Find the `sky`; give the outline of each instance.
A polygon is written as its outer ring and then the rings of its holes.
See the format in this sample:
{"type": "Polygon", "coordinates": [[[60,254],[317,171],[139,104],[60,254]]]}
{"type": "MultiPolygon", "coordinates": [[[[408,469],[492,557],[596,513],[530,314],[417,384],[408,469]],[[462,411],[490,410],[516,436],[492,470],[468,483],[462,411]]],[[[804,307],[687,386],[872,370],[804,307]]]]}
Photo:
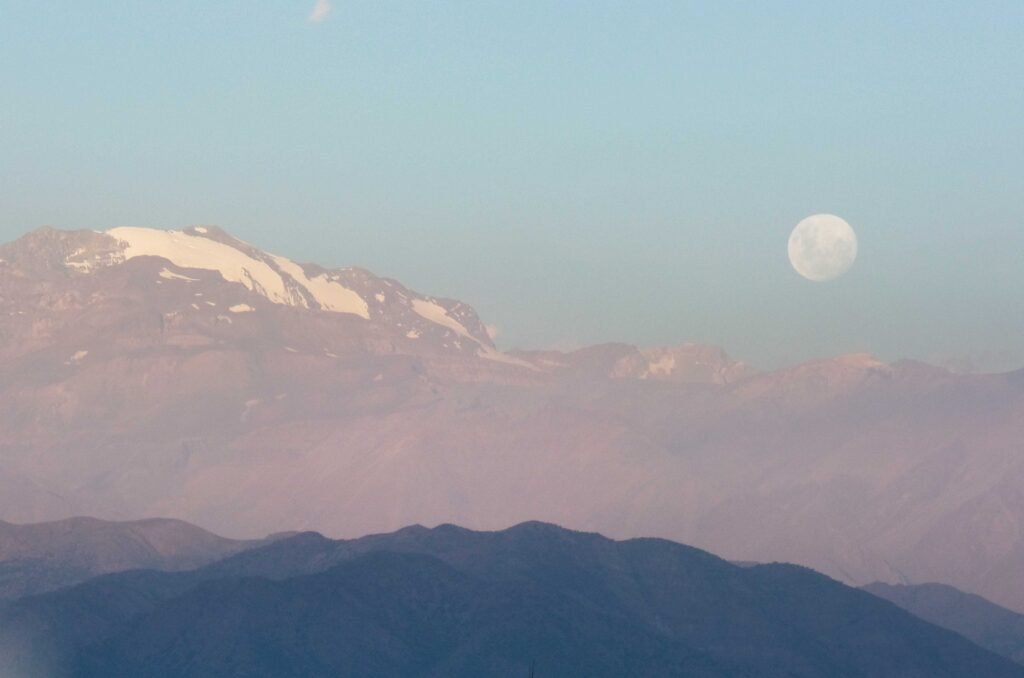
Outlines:
{"type": "Polygon", "coordinates": [[[611,340],[651,346],[708,341],[761,368],[851,352],[871,352],[886,360],[914,358],[973,372],[1024,367],[1024,2],[714,2],[281,0],[61,1],[0,0],[0,239],[8,241],[42,224],[66,229],[215,224],[264,249],[303,261],[364,267],[425,293],[465,300],[497,329],[501,348],[572,348],[611,340]],[[825,284],[801,279],[787,263],[787,239],[797,221],[819,212],[839,214],[857,231],[860,257],[847,275],[825,284]]]}

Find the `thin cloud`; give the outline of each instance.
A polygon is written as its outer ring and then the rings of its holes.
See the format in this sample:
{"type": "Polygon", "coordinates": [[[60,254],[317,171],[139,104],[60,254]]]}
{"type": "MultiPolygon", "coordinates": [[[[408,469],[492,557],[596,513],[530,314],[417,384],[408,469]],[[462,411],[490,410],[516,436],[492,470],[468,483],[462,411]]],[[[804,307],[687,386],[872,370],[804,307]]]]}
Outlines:
{"type": "Polygon", "coordinates": [[[331,13],[333,8],[330,0],[316,0],[315,4],[308,18],[308,21],[314,23],[320,23],[326,20],[331,13]]]}

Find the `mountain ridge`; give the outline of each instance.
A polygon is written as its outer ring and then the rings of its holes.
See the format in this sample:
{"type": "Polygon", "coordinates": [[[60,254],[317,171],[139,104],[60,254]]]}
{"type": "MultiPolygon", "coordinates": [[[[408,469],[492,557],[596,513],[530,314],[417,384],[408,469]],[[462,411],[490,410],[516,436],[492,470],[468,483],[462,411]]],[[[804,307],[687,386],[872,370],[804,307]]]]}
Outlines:
{"type": "Polygon", "coordinates": [[[738,567],[702,550],[661,539],[614,540],[537,521],[481,533],[452,525],[413,528],[346,541],[331,541],[307,532],[184,574],[137,571],[108,575],[59,592],[25,598],[0,611],[0,662],[29,676],[42,665],[46,676],[335,675],[487,675],[525,672],[533,664],[539,675],[624,675],[748,676],[860,677],[1021,676],[1024,669],[906,613],[890,603],[804,568],[779,564],[738,567]]]}

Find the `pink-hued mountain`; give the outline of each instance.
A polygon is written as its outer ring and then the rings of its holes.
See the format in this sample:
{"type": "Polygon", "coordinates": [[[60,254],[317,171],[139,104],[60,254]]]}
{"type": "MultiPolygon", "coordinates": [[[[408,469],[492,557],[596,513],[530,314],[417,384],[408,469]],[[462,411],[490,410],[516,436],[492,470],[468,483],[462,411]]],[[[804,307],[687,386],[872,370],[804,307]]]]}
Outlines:
{"type": "Polygon", "coordinates": [[[200,227],[177,232],[129,228],[100,233],[38,230],[0,249],[0,518],[21,522],[87,514],[116,520],[159,514],[189,520],[224,534],[255,537],[278,530],[310,528],[341,537],[391,530],[410,523],[451,523],[495,529],[535,518],[617,536],[656,535],[684,541],[736,560],[784,560],[802,563],[853,583],[942,581],[1024,610],[1024,373],[966,376],[914,362],[889,364],[858,354],[761,374],[714,347],[689,345],[651,349],[609,344],[570,352],[499,352],[468,304],[426,296],[360,269],[327,270],[263,253],[217,229],[200,227]]]}

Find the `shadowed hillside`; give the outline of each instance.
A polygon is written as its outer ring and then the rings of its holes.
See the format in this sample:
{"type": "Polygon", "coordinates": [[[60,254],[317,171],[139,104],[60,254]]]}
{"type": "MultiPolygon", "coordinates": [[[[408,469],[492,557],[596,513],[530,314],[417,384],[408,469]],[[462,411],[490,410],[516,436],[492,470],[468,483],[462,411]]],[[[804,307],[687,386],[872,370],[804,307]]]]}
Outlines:
{"type": "Polygon", "coordinates": [[[736,566],[700,550],[659,539],[612,540],[540,523],[527,523],[499,532],[476,532],[449,525],[428,529],[419,527],[347,541],[332,541],[313,534],[300,534],[187,573],[134,572],[109,575],[63,591],[16,601],[4,612],[0,630],[8,671],[63,676],[445,676],[526,675],[532,662],[538,676],[595,675],[874,677],[1024,676],[1024,669],[949,632],[925,623],[885,601],[804,568],[788,565],[736,566]]]}

